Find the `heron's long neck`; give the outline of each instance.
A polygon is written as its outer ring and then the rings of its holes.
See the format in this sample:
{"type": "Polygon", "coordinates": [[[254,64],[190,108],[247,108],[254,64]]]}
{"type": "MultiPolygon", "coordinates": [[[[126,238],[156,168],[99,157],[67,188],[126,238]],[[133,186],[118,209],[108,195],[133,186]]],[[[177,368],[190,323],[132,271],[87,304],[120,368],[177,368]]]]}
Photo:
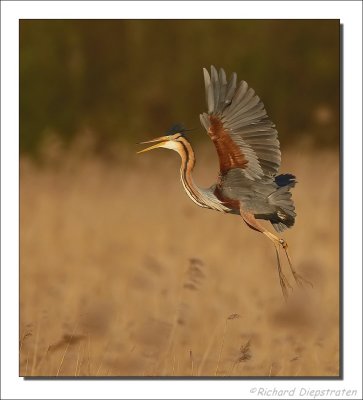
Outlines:
{"type": "Polygon", "coordinates": [[[179,138],[178,142],[181,144],[179,153],[182,161],[180,170],[181,180],[185,190],[190,198],[198,205],[202,207],[209,208],[203,201],[203,196],[200,189],[198,187],[194,182],[191,173],[195,165],[195,155],[190,143],[184,138],[179,138]]]}

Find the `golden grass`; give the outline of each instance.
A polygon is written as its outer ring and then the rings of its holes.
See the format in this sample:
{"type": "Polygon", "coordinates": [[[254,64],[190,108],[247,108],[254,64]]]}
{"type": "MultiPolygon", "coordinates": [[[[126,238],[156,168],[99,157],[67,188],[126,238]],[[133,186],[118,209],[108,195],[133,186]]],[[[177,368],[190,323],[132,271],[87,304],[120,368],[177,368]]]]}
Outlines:
{"type": "MultiPolygon", "coordinates": [[[[274,247],[265,237],[247,228],[241,218],[198,208],[184,193],[178,177],[179,161],[174,153],[161,150],[139,156],[127,155],[124,163],[107,163],[91,158],[66,157],[51,168],[39,168],[23,158],[21,162],[21,213],[20,376],[338,376],[339,367],[339,156],[332,152],[306,152],[302,148],[285,151],[282,172],[295,172],[299,182],[293,192],[298,214],[295,227],[282,235],[289,243],[294,265],[315,287],[302,290],[296,288],[285,304],[278,281],[274,247]]],[[[197,152],[196,181],[206,186],[214,182],[217,167],[214,154],[209,151],[197,152]]],[[[286,275],[293,281],[283,258],[286,275]]]]}

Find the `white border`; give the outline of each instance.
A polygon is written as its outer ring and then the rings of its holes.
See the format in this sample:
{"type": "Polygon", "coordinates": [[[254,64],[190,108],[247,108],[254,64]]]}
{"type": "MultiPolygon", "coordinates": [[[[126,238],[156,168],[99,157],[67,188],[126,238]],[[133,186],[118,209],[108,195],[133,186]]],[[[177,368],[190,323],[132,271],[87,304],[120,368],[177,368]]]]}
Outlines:
{"type": "Polygon", "coordinates": [[[290,389],[294,387],[308,387],[312,389],[358,389],[358,398],[362,398],[361,387],[362,365],[362,260],[361,256],[362,242],[361,230],[362,188],[362,62],[362,5],[361,1],[267,2],[134,2],[37,2],[27,1],[23,2],[1,2],[1,191],[2,195],[1,224],[1,261],[2,269],[1,292],[1,317],[2,337],[1,348],[2,398],[11,399],[82,398],[94,399],[139,398],[260,398],[249,391],[254,387],[290,389]],[[345,215],[344,238],[344,290],[345,294],[344,305],[345,328],[344,345],[345,352],[344,367],[344,381],[191,381],[27,381],[18,377],[18,173],[18,21],[22,18],[220,18],[259,18],[305,18],[340,19],[344,26],[344,162],[344,206],[345,215]]]}

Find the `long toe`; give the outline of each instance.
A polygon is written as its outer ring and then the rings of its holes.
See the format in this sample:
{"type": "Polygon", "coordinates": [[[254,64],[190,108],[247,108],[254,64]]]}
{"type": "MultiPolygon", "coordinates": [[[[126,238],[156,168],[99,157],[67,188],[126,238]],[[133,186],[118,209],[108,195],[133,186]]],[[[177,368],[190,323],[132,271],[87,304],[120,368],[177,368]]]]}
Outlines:
{"type": "Polygon", "coordinates": [[[294,270],[292,272],[295,280],[297,284],[300,288],[303,288],[305,284],[309,285],[312,289],[313,288],[313,284],[309,281],[303,277],[294,270]]]}

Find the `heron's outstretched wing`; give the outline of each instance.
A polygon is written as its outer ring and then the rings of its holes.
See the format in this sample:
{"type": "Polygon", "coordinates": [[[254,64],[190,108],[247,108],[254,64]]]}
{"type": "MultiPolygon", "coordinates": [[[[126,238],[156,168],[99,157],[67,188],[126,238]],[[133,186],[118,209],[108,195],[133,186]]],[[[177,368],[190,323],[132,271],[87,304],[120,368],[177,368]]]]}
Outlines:
{"type": "Polygon", "coordinates": [[[242,80],[237,86],[237,76],[235,72],[227,82],[225,71],[221,68],[218,72],[212,65],[211,76],[205,68],[204,77],[208,112],[200,115],[201,121],[215,145],[220,161],[220,171],[223,176],[230,170],[236,168],[242,169],[246,177],[253,180],[272,180],[277,173],[281,162],[281,155],[275,126],[268,116],[263,104],[252,88],[249,88],[246,82],[242,80]]]}

